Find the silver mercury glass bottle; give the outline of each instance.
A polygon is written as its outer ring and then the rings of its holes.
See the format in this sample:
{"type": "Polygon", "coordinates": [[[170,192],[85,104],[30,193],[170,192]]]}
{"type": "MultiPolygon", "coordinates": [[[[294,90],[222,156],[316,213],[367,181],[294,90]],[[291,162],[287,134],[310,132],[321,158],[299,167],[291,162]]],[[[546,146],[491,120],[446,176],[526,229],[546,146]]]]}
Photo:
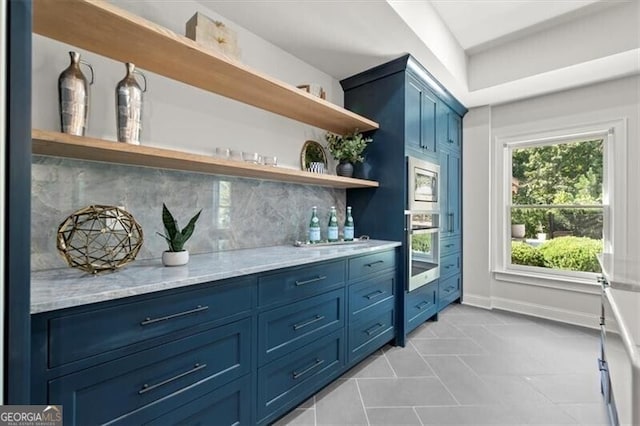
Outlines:
{"type": "Polygon", "coordinates": [[[94,81],[94,72],[92,66],[86,62],[80,60],[80,53],[71,50],[69,53],[71,61],[70,65],[60,75],[58,81],[59,105],[61,124],[61,131],[73,135],[84,136],[87,127],[88,119],[90,94],[89,87],[94,81]],[[81,64],[85,65],[91,70],[91,81],[89,82],[80,69],[81,64]]]}
{"type": "Polygon", "coordinates": [[[146,78],[143,73],[135,69],[134,63],[126,63],[127,75],[117,84],[116,91],[116,101],[117,131],[118,141],[132,144],[139,145],[142,126],[142,116],[143,94],[147,89],[147,83],[146,78]],[[144,79],[144,89],[140,87],[133,74],[138,74],[144,79]]]}

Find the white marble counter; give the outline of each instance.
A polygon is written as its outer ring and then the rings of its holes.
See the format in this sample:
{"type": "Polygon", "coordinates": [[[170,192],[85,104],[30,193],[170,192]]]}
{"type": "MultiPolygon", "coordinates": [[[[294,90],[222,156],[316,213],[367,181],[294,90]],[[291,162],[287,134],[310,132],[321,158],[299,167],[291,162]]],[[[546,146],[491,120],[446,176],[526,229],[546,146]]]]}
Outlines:
{"type": "Polygon", "coordinates": [[[67,268],[34,272],[31,276],[31,310],[32,314],[159,291],[294,266],[384,250],[399,246],[399,242],[371,240],[364,242],[333,246],[299,248],[291,246],[282,246],[228,251],[206,254],[192,255],[188,265],[177,267],[164,267],[160,259],[134,262],[117,271],[91,275],[77,269],[67,268]]]}
{"type": "Polygon", "coordinates": [[[608,253],[602,253],[598,258],[603,274],[612,288],[629,291],[640,292],[640,267],[639,263],[631,260],[618,257],[608,253]]]}

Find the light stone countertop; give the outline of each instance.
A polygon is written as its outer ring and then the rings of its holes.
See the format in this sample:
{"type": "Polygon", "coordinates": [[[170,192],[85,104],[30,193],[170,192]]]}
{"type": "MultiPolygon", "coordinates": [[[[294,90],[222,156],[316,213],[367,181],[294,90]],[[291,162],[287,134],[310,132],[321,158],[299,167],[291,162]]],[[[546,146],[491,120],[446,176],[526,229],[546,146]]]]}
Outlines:
{"type": "Polygon", "coordinates": [[[251,274],[384,250],[400,246],[400,242],[370,240],[334,246],[306,247],[281,246],[227,251],[205,254],[191,255],[188,265],[177,267],[164,267],[160,259],[137,261],[116,271],[93,275],[74,268],[66,268],[32,272],[31,277],[31,313],[33,314],[154,292],[251,274]]]}

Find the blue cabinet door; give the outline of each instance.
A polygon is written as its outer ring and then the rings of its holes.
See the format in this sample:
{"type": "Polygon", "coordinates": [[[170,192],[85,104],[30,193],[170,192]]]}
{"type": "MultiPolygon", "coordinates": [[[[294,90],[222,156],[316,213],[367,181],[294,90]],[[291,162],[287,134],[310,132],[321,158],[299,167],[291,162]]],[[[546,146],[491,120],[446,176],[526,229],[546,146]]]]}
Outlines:
{"type": "Polygon", "coordinates": [[[414,155],[435,154],[437,146],[436,141],[436,122],[437,106],[436,97],[422,84],[416,79],[407,75],[406,93],[405,118],[405,145],[409,153],[414,155]]]}
{"type": "Polygon", "coordinates": [[[461,163],[460,155],[452,151],[443,151],[440,153],[441,195],[441,228],[443,237],[460,235],[461,231],[461,175],[460,171],[461,163]]]}

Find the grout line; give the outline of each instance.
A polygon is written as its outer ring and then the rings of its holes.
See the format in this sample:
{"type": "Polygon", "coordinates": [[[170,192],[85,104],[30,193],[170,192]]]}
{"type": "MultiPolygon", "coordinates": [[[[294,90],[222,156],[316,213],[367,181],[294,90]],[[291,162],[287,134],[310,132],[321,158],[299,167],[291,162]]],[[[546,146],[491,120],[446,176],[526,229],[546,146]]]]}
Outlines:
{"type": "Polygon", "coordinates": [[[458,406],[462,405],[457,399],[446,385],[442,380],[437,373],[424,357],[425,356],[420,355],[434,373],[435,376],[445,389],[451,396],[458,406]]]}
{"type": "MultiPolygon", "coordinates": [[[[385,351],[383,351],[383,355],[388,365],[393,373],[394,377],[394,378],[398,378],[398,376],[390,361],[387,356],[385,351]]],[[[404,348],[403,349],[404,351],[404,348]]]]}
{"type": "Polygon", "coordinates": [[[355,381],[358,392],[365,417],[368,426],[370,425],[370,422],[368,417],[367,410],[364,404],[364,402],[361,391],[360,389],[358,380],[356,379],[355,381]]]}
{"type": "Polygon", "coordinates": [[[423,423],[421,418],[416,409],[416,406],[413,406],[412,409],[414,413],[418,419],[420,423],[421,426],[424,426],[424,423],[423,423]]]}

